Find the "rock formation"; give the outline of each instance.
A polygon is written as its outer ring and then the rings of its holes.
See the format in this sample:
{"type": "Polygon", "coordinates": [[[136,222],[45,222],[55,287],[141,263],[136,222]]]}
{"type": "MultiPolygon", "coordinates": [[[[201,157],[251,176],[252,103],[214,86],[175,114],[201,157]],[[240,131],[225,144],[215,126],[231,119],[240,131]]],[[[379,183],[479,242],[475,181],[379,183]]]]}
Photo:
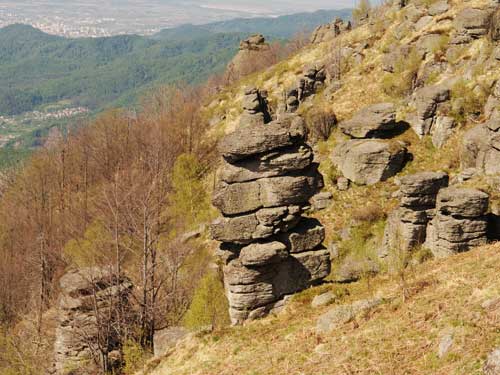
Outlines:
{"type": "Polygon", "coordinates": [[[320,88],[324,87],[327,76],[324,66],[318,67],[310,67],[304,70],[303,75],[299,78],[295,87],[284,92],[283,103],[278,111],[280,114],[285,113],[294,113],[302,102],[309,97],[315,94],[320,88]]]}
{"type": "Polygon", "coordinates": [[[271,121],[271,116],[268,105],[267,98],[267,93],[260,91],[254,87],[249,87],[245,89],[243,101],[243,113],[240,120],[240,123],[245,124],[263,124],[267,123],[271,121]]]}
{"type": "Polygon", "coordinates": [[[226,75],[229,80],[236,80],[243,76],[244,76],[255,70],[255,66],[261,63],[262,60],[266,60],[266,56],[270,51],[270,47],[263,36],[259,34],[256,34],[244,40],[240,43],[239,51],[229,64],[226,71],[226,75]]]}
{"type": "MultiPolygon", "coordinates": [[[[73,374],[94,374],[98,372],[92,365],[104,359],[100,352],[100,347],[108,353],[107,361],[111,362],[113,355],[120,346],[120,339],[118,330],[116,326],[118,309],[113,311],[116,306],[122,306],[121,314],[130,314],[128,300],[132,287],[131,282],[125,278],[117,282],[113,274],[100,268],[85,268],[78,271],[72,271],[63,276],[60,281],[60,288],[62,292],[59,302],[59,318],[54,346],[55,356],[55,374],[67,374],[68,370],[74,370],[73,374]]],[[[112,363],[107,364],[112,368],[112,363]]]]}
{"type": "Polygon", "coordinates": [[[487,9],[466,8],[459,13],[456,17],[454,23],[456,34],[450,43],[455,44],[459,44],[468,43],[475,39],[485,35],[489,32],[491,15],[492,14],[491,10],[487,9]]]}
{"type": "Polygon", "coordinates": [[[439,106],[450,99],[451,91],[446,85],[440,84],[441,85],[428,86],[417,90],[413,95],[412,100],[412,104],[416,111],[414,115],[409,120],[410,125],[418,136],[421,137],[431,133],[433,126],[437,121],[439,110],[439,106]]]}
{"type": "Polygon", "coordinates": [[[400,200],[399,207],[389,215],[384,235],[384,240],[380,255],[383,258],[389,255],[391,250],[395,248],[406,251],[411,251],[424,243],[426,239],[427,227],[429,222],[434,216],[437,196],[440,190],[448,186],[448,175],[441,172],[423,172],[399,178],[400,189],[398,193],[400,200]]]}
{"type": "Polygon", "coordinates": [[[484,367],[484,374],[487,375],[500,375],[500,347],[494,350],[490,353],[489,354],[486,360],[484,367]]]}
{"type": "Polygon", "coordinates": [[[394,104],[390,103],[380,103],[363,108],[363,109],[358,112],[349,120],[340,123],[339,127],[343,133],[353,138],[384,138],[386,134],[392,132],[397,128],[398,124],[396,120],[396,110],[394,104]]]}
{"type": "Polygon", "coordinates": [[[213,204],[222,212],[222,217],[213,223],[211,229],[213,239],[222,242],[219,254],[224,263],[224,277],[226,292],[229,302],[231,319],[234,324],[260,317],[281,306],[285,297],[321,280],[330,273],[330,254],[322,245],[325,235],[324,229],[318,221],[302,217],[303,207],[309,205],[308,201],[322,186],[322,179],[313,160],[312,150],[306,143],[306,128],[304,122],[299,116],[290,114],[264,125],[252,123],[243,125],[235,132],[226,136],[219,144],[219,149],[224,159],[218,174],[218,185],[213,198],[213,204]]]}
{"type": "Polygon", "coordinates": [[[495,109],[490,119],[466,132],[463,137],[461,152],[461,165],[462,169],[475,168],[486,174],[491,175],[500,173],[500,112],[495,109]]]}
{"type": "Polygon", "coordinates": [[[340,170],[346,178],[358,184],[365,185],[371,185],[381,181],[384,181],[401,171],[407,160],[408,155],[406,147],[400,142],[394,141],[387,141],[375,139],[361,139],[359,140],[349,140],[338,145],[334,150],[332,156],[332,161],[340,170]]]}
{"type": "Polygon", "coordinates": [[[433,253],[437,257],[445,257],[457,253],[466,251],[474,247],[482,245],[487,242],[488,219],[487,215],[489,202],[489,195],[478,190],[471,189],[447,188],[440,191],[437,198],[436,209],[436,215],[430,224],[427,235],[426,245],[433,253]]]}
{"type": "Polygon", "coordinates": [[[352,26],[350,21],[344,22],[341,18],[337,18],[329,24],[318,26],[314,31],[311,37],[311,43],[314,44],[324,42],[332,39],[347,31],[351,30],[352,26]]]}

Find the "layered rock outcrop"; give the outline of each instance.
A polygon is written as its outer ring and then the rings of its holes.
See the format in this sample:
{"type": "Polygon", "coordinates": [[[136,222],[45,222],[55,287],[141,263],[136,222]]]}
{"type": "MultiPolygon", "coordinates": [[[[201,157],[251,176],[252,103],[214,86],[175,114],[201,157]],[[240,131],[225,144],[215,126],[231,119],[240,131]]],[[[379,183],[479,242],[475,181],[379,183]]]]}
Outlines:
{"type": "Polygon", "coordinates": [[[475,168],[488,175],[492,175],[500,173],[500,112],[495,109],[490,119],[466,132],[463,137],[461,152],[461,165],[462,169],[475,168]]]}
{"type": "Polygon", "coordinates": [[[314,31],[311,37],[311,43],[314,44],[324,42],[332,39],[338,36],[343,33],[351,30],[352,26],[350,21],[346,22],[339,18],[337,18],[329,24],[318,26],[314,31]]]}
{"type": "Polygon", "coordinates": [[[67,374],[69,369],[73,370],[72,374],[94,374],[99,372],[99,368],[93,368],[92,364],[101,368],[103,359],[108,361],[108,369],[112,367],[111,358],[114,352],[121,347],[120,336],[117,324],[119,315],[125,320],[124,314],[130,315],[130,306],[128,302],[133,285],[128,279],[116,280],[113,274],[106,270],[99,268],[86,268],[70,272],[63,276],[60,281],[61,295],[58,308],[58,325],[56,329],[56,338],[54,346],[55,357],[54,374],[67,374]],[[108,355],[104,359],[103,352],[108,355]],[[120,305],[120,314],[117,312],[120,305]]]}
{"type": "Polygon", "coordinates": [[[440,191],[437,198],[436,209],[436,215],[428,227],[428,231],[426,245],[433,253],[437,257],[446,257],[457,253],[466,251],[474,247],[487,243],[489,195],[481,191],[473,189],[445,188],[440,191]]]}
{"type": "Polygon", "coordinates": [[[309,97],[313,95],[324,86],[327,78],[326,69],[322,66],[317,67],[310,67],[304,70],[302,75],[298,80],[295,86],[291,89],[285,91],[283,95],[283,102],[280,106],[278,113],[292,113],[296,112],[302,102],[309,97]]]}
{"type": "Polygon", "coordinates": [[[415,114],[409,118],[409,122],[416,134],[420,137],[430,134],[439,117],[439,109],[440,105],[450,100],[451,92],[450,88],[443,84],[430,86],[419,89],[413,94],[412,103],[415,109],[415,114]]]}
{"type": "Polygon", "coordinates": [[[324,229],[317,220],[302,217],[303,207],[309,205],[308,201],[322,186],[322,179],[313,160],[312,149],[305,143],[307,131],[304,121],[298,116],[289,114],[276,121],[265,124],[244,124],[235,132],[226,136],[219,144],[219,150],[223,157],[223,162],[218,174],[218,185],[213,198],[213,203],[223,215],[211,225],[212,238],[221,242],[219,254],[224,264],[224,277],[226,292],[229,301],[231,321],[235,324],[260,317],[281,306],[285,297],[309,286],[330,274],[330,254],[322,245],[325,235],[324,229]]]}
{"type": "Polygon", "coordinates": [[[459,44],[468,43],[475,39],[485,35],[489,32],[492,12],[490,9],[465,8],[457,15],[454,21],[454,25],[456,30],[456,34],[450,43],[459,44]]]}
{"type": "Polygon", "coordinates": [[[232,80],[237,79],[248,74],[254,70],[256,65],[260,64],[260,60],[265,60],[270,51],[270,47],[263,36],[260,34],[256,34],[242,41],[241,41],[238,53],[228,65],[226,73],[228,79],[232,80]]]}
{"type": "Polygon", "coordinates": [[[240,123],[245,124],[263,124],[267,123],[271,121],[271,116],[268,104],[267,97],[267,92],[261,91],[254,87],[249,87],[245,89],[243,100],[243,113],[240,120],[240,123]]]}
{"type": "Polygon", "coordinates": [[[423,172],[403,177],[399,180],[400,188],[398,194],[400,198],[399,207],[389,215],[384,235],[384,240],[380,255],[383,258],[389,255],[392,249],[396,249],[406,251],[410,251],[425,243],[428,223],[435,215],[435,209],[437,196],[440,190],[448,186],[449,179],[447,174],[440,172],[423,172]]]}
{"type": "Polygon", "coordinates": [[[396,107],[391,103],[379,103],[365,107],[356,113],[352,118],[340,123],[339,127],[343,133],[353,138],[340,143],[333,151],[331,159],[335,165],[347,179],[361,185],[369,185],[384,181],[400,172],[408,159],[408,152],[406,146],[401,142],[383,139],[379,138],[389,138],[406,129],[407,124],[396,121],[396,107]]]}

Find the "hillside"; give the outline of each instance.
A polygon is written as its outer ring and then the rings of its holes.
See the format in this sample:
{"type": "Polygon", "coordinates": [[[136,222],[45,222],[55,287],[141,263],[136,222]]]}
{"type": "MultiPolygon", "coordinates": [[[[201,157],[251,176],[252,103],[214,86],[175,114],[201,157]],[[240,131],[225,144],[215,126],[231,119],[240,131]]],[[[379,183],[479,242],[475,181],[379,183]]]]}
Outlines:
{"type": "Polygon", "coordinates": [[[59,374],[113,373],[158,375],[177,374],[424,374],[497,375],[500,371],[499,299],[500,215],[500,6],[488,0],[415,0],[395,1],[371,8],[359,6],[353,14],[353,24],[338,19],[316,29],[305,46],[301,44],[276,65],[271,48],[259,34],[243,40],[225,75],[259,66],[225,86],[211,82],[197,87],[162,88],[144,97],[135,118],[125,111],[108,111],[83,128],[35,154],[23,167],[4,176],[0,185],[0,301],[0,321],[5,332],[0,353],[0,373],[30,374],[48,370],[59,374]]]}
{"type": "Polygon", "coordinates": [[[141,91],[154,84],[164,84],[184,81],[189,84],[201,82],[214,72],[222,70],[234,53],[242,34],[227,34],[205,35],[187,42],[171,40],[153,40],[138,36],[122,36],[93,39],[66,39],[45,34],[28,26],[14,25],[0,30],[0,81],[3,88],[0,94],[0,115],[14,115],[33,110],[38,106],[70,99],[73,106],[80,106],[96,110],[102,109],[108,106],[131,104],[141,91]]]}
{"type": "MultiPolygon", "coordinates": [[[[444,260],[424,261],[430,258],[456,254],[459,238],[470,230],[464,226],[456,232],[455,223],[448,221],[439,229],[453,234],[449,244],[440,237],[421,240],[420,223],[396,216],[409,211],[418,215],[423,208],[406,203],[400,190],[403,178],[422,178],[425,174],[446,172],[454,189],[473,188],[478,195],[487,192],[493,227],[490,239],[498,238],[497,216],[499,212],[498,170],[494,165],[499,153],[488,146],[478,146],[471,138],[480,128],[498,123],[496,89],[500,75],[496,58],[498,49],[498,8],[485,1],[463,2],[411,2],[403,8],[389,4],[374,11],[369,21],[334,38],[320,40],[295,56],[260,74],[253,75],[211,103],[208,113],[221,120],[218,130],[234,140],[251,113],[249,86],[264,93],[272,114],[293,110],[301,91],[311,90],[306,98],[299,101],[297,113],[308,119],[311,131],[318,131],[315,122],[324,127],[324,116],[334,113],[339,126],[313,147],[325,179],[324,193],[333,197],[328,208],[312,213],[326,228],[326,245],[331,250],[332,270],[327,283],[296,295],[283,311],[263,320],[183,340],[164,357],[151,361],[148,374],[282,374],[482,374],[488,354],[499,345],[498,322],[498,250],[498,245],[486,246],[444,260]],[[380,161],[377,156],[349,154],[349,147],[386,141],[392,151],[403,150],[410,158],[376,183],[365,179],[380,161]],[[337,315],[357,301],[369,301],[382,297],[382,303],[339,325],[332,332],[317,332],[319,318],[340,306],[337,315]],[[393,251],[390,237],[403,236],[401,246],[411,253],[408,259],[384,259],[383,251],[393,251]],[[391,115],[394,110],[401,129],[393,134],[377,122],[391,115]],[[311,308],[312,299],[329,291],[335,296],[329,307],[311,308]],[[403,274],[391,270],[392,262],[412,263],[403,274]],[[454,125],[443,134],[439,124],[445,116],[454,125]],[[328,77],[324,86],[314,87],[324,69],[328,77]],[[443,355],[438,353],[450,336],[453,342],[443,355]],[[438,99],[440,92],[449,92],[448,99],[438,99]],[[401,227],[402,234],[395,233],[392,224],[401,227]],[[375,129],[381,133],[369,135],[375,129]]],[[[238,254],[222,260],[231,283],[241,274],[243,285],[229,286],[246,290],[248,294],[226,291],[231,303],[237,306],[245,298],[251,309],[267,296],[259,283],[248,285],[250,276],[235,270],[238,254]]],[[[225,212],[227,205],[214,201],[229,224],[237,211],[225,212]]],[[[222,188],[222,197],[231,200],[230,189],[222,188]]],[[[227,159],[219,165],[224,172],[228,163],[227,159]]],[[[444,215],[433,220],[435,229],[444,215]]],[[[470,190],[457,190],[457,194],[468,194],[470,190]]],[[[254,199],[249,189],[247,199],[254,199]]]]}
{"type": "Polygon", "coordinates": [[[409,296],[404,303],[401,298],[401,287],[396,280],[384,276],[356,284],[326,285],[314,288],[296,296],[281,314],[245,326],[190,338],[182,342],[159,363],[150,363],[155,369],[144,373],[150,375],[201,375],[260,374],[264,375],[291,374],[461,374],[465,375],[482,374],[482,364],[491,348],[500,345],[498,328],[500,280],[491,275],[497,272],[500,259],[500,247],[496,245],[482,248],[444,261],[433,261],[408,270],[408,281],[409,296]],[[328,333],[317,332],[316,327],[319,317],[333,307],[381,295],[386,300],[383,304],[328,333]],[[330,305],[317,308],[310,307],[313,297],[331,290],[338,296],[330,305]],[[451,349],[441,359],[438,355],[440,342],[449,333],[454,337],[451,349]],[[496,299],[497,305],[490,305],[496,299]]]}

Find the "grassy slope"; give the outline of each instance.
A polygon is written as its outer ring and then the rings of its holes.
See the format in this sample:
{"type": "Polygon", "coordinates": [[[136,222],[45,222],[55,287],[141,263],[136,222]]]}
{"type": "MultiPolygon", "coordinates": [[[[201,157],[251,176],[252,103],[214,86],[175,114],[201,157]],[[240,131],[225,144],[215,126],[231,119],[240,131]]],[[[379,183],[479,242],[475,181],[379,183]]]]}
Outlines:
{"type": "MultiPolygon", "coordinates": [[[[222,332],[188,340],[163,360],[151,375],[181,374],[336,374],[480,374],[485,355],[494,347],[500,345],[500,311],[487,311],[480,306],[485,300],[500,295],[500,244],[487,246],[446,260],[437,260],[422,264],[408,271],[407,280],[411,296],[408,301],[402,303],[400,282],[386,275],[349,285],[330,284],[309,290],[296,297],[283,314],[222,332]],[[318,317],[329,308],[313,310],[309,303],[313,296],[331,288],[345,296],[335,303],[358,300],[376,294],[395,298],[391,302],[327,335],[318,335],[314,329],[318,317]],[[455,342],[450,354],[441,359],[436,355],[440,335],[453,330],[455,342]]],[[[365,59],[361,64],[355,65],[342,77],[344,87],[330,98],[317,94],[312,106],[332,108],[341,120],[348,118],[359,109],[374,102],[393,101],[404,108],[405,104],[401,99],[390,97],[383,92],[383,72],[380,64],[385,46],[393,42],[392,31],[405,19],[402,11],[385,15],[389,27],[379,24],[361,27],[343,37],[342,45],[354,45],[360,41],[371,39],[371,47],[364,51],[365,59]]],[[[384,215],[391,211],[398,202],[391,195],[397,189],[396,178],[371,186],[353,186],[348,192],[338,192],[327,178],[327,187],[334,195],[334,205],[317,215],[327,229],[327,242],[338,240],[340,231],[352,225],[360,228],[354,239],[340,244],[352,252],[361,250],[367,257],[380,243],[384,215]],[[374,206],[381,220],[363,222],[368,205],[374,206]]],[[[223,118],[217,134],[234,130],[238,125],[243,85],[254,85],[268,90],[272,99],[279,98],[282,90],[294,83],[304,67],[322,61],[327,55],[328,45],[311,46],[291,59],[247,79],[224,93],[208,107],[208,114],[223,118]]],[[[414,157],[400,175],[427,170],[446,170],[452,177],[459,172],[459,152],[461,135],[475,123],[469,123],[459,129],[443,149],[434,149],[429,137],[419,140],[411,130],[397,137],[409,144],[409,148],[414,157]]],[[[398,43],[406,44],[429,32],[439,30],[445,34],[452,28],[448,19],[466,6],[484,6],[485,1],[476,0],[466,3],[455,1],[451,10],[438,26],[436,21],[423,30],[410,32],[398,43]]],[[[462,75],[482,51],[488,50],[485,40],[480,40],[463,50],[461,62],[452,64],[454,72],[437,77],[436,82],[462,75]]],[[[337,130],[328,141],[318,146],[317,151],[322,170],[327,176],[331,165],[329,157],[336,143],[344,138],[337,130]]],[[[480,178],[468,182],[472,186],[485,188],[491,193],[492,205],[500,202],[498,191],[480,178]]],[[[500,75],[500,69],[474,74],[474,82],[488,81],[500,75]]],[[[300,109],[306,114],[310,107],[300,109]]]]}
{"type": "Polygon", "coordinates": [[[445,375],[458,374],[467,375],[480,374],[483,361],[493,347],[500,345],[500,309],[484,309],[481,305],[489,299],[500,296],[500,265],[500,244],[488,246],[444,260],[431,261],[408,271],[407,280],[410,297],[403,304],[399,281],[381,275],[368,283],[364,281],[350,285],[340,286],[334,284],[313,288],[295,297],[292,303],[281,314],[226,331],[187,340],[170,353],[150,375],[219,375],[246,374],[250,375],[283,374],[426,374],[445,375]],[[319,334],[315,332],[316,318],[333,306],[313,310],[310,306],[311,297],[329,289],[344,289],[345,296],[334,303],[340,304],[378,294],[395,299],[385,304],[328,334],[319,334]],[[437,352],[441,334],[453,332],[454,344],[450,352],[442,358],[438,358],[437,352]]]}

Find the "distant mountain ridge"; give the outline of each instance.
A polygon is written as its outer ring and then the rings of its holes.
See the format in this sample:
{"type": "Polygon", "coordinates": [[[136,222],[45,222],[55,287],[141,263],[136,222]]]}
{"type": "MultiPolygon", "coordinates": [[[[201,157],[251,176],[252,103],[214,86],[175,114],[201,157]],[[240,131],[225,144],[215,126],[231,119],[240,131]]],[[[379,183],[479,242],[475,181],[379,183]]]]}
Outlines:
{"type": "Polygon", "coordinates": [[[163,38],[184,38],[204,35],[208,32],[213,33],[239,32],[244,33],[260,33],[265,35],[270,38],[279,38],[285,39],[290,37],[294,34],[302,31],[309,32],[319,25],[328,23],[334,18],[339,17],[343,19],[347,19],[351,17],[352,9],[337,9],[333,10],[321,10],[309,13],[299,13],[275,17],[240,18],[226,21],[217,22],[201,25],[186,24],[170,29],[164,29],[152,37],[156,39],[163,38]]]}

